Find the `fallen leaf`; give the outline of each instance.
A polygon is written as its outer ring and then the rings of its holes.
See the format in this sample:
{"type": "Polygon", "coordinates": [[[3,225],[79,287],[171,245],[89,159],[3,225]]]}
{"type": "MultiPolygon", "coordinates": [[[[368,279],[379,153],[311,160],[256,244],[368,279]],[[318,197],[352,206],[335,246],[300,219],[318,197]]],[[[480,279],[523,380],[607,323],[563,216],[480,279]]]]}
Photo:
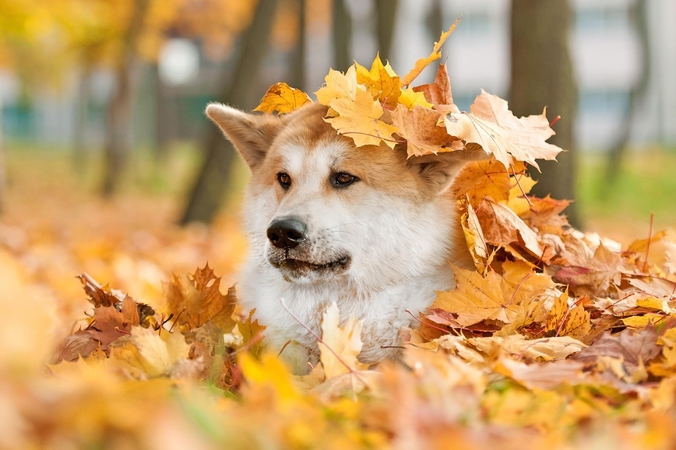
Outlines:
{"type": "Polygon", "coordinates": [[[594,363],[599,358],[605,356],[621,359],[626,370],[631,376],[639,367],[639,361],[643,363],[647,363],[659,354],[661,350],[656,343],[657,337],[657,333],[654,327],[650,326],[636,332],[626,330],[614,335],[609,332],[605,332],[602,336],[588,347],[575,356],[575,359],[586,364],[594,363]]]}
{"type": "Polygon", "coordinates": [[[357,370],[365,370],[368,366],[359,362],[357,358],[362,348],[361,333],[362,323],[353,317],[349,318],[342,327],[338,326],[340,322],[338,305],[334,302],[326,310],[323,315],[322,326],[322,342],[320,346],[320,358],[327,379],[357,370]]]}
{"type": "Polygon", "coordinates": [[[448,37],[453,32],[460,20],[458,18],[451,26],[448,31],[442,33],[438,42],[435,43],[432,53],[428,57],[417,60],[413,69],[400,81],[403,86],[408,86],[429,64],[438,59],[441,58],[441,48],[448,37]]]}
{"type": "Polygon", "coordinates": [[[441,113],[453,112],[458,113],[460,112],[456,105],[454,104],[452,94],[450,82],[447,69],[445,64],[440,64],[434,82],[430,84],[426,84],[415,87],[412,88],[414,92],[421,92],[428,101],[431,102],[435,109],[441,113]]]}
{"type": "Polygon", "coordinates": [[[399,104],[395,110],[391,114],[393,125],[398,128],[397,134],[406,139],[408,156],[420,156],[454,150],[464,150],[464,144],[459,140],[454,140],[447,133],[444,127],[440,127],[436,125],[441,116],[438,112],[421,106],[417,105],[411,110],[402,104],[399,104]]]}

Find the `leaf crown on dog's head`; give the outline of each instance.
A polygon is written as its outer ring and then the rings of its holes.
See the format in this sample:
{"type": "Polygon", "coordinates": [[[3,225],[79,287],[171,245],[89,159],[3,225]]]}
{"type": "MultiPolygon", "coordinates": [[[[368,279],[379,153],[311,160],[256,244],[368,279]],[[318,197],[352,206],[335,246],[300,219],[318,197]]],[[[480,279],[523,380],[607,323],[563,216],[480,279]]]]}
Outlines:
{"type": "MultiPolygon", "coordinates": [[[[325,85],[315,92],[318,102],[329,108],[325,119],[338,133],[352,138],[357,147],[384,143],[393,149],[397,143],[405,143],[409,157],[459,151],[482,152],[493,157],[514,174],[514,161],[526,162],[539,169],[536,159],[554,160],[562,149],[545,141],[554,134],[546,117],[546,108],[541,114],[518,118],[511,113],[505,100],[482,90],[470,108],[470,112],[461,112],[453,101],[449,78],[445,65],[441,64],[433,83],[413,87],[409,86],[429,64],[441,57],[441,46],[457,25],[457,20],[439,39],[430,55],[417,61],[414,68],[401,79],[388,63],[384,65],[378,54],[369,69],[356,63],[344,73],[331,69],[325,79],[325,85]]],[[[284,114],[295,110],[312,101],[307,94],[284,83],[277,83],[267,91],[256,111],[284,114]]]]}

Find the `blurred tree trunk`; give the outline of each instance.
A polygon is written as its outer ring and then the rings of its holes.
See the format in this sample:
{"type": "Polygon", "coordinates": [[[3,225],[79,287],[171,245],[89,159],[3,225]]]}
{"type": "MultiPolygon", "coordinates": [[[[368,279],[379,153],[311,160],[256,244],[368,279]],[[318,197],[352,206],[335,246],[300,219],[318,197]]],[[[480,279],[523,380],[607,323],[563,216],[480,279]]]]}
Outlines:
{"type": "Polygon", "coordinates": [[[437,41],[441,32],[444,31],[444,21],[442,4],[442,0],[432,0],[431,6],[425,18],[425,25],[431,39],[437,41]]]}
{"type": "Polygon", "coordinates": [[[72,160],[72,167],[76,174],[81,177],[84,175],[85,165],[87,157],[86,151],[87,141],[87,111],[90,99],[91,87],[91,65],[89,61],[83,61],[78,83],[77,92],[76,110],[74,128],[72,160]]]}
{"type": "MultiPolygon", "coordinates": [[[[511,17],[511,82],[509,98],[511,108],[515,115],[520,116],[540,113],[546,104],[549,121],[560,114],[561,120],[553,127],[557,133],[549,141],[567,151],[558,154],[558,161],[538,161],[542,172],[530,171],[538,183],[533,190],[534,194],[540,196],[551,194],[554,198],[574,200],[577,170],[577,152],[574,141],[573,128],[577,104],[577,93],[568,43],[568,33],[573,13],[569,0],[512,0],[511,17]]],[[[575,202],[565,211],[572,226],[580,227],[580,220],[575,202]]]]}
{"type": "Polygon", "coordinates": [[[380,57],[383,61],[390,59],[393,40],[396,22],[399,0],[375,0],[375,5],[377,20],[377,37],[378,49],[380,57]]]}
{"type": "MultiPolygon", "coordinates": [[[[205,159],[191,191],[182,217],[179,222],[183,225],[195,221],[208,223],[212,220],[218,210],[227,187],[235,151],[231,143],[224,138],[221,132],[214,124],[207,128],[202,148],[205,155],[205,159]]],[[[238,59],[232,79],[217,100],[241,108],[251,109],[256,99],[263,96],[258,91],[257,81],[260,66],[269,46],[269,38],[278,0],[260,0],[257,7],[251,24],[241,37],[238,59]]]]}
{"type": "Polygon", "coordinates": [[[160,163],[166,160],[169,144],[173,137],[170,116],[172,110],[165,97],[165,89],[159,74],[158,64],[154,64],[151,68],[153,78],[155,106],[155,150],[154,154],[156,162],[160,163]]]}
{"type": "Polygon", "coordinates": [[[107,197],[113,194],[117,187],[128,158],[130,141],[131,117],[134,87],[136,80],[138,62],[136,52],[137,43],[143,28],[144,19],[148,10],[149,0],[136,0],[129,26],[123,40],[121,52],[115,68],[116,87],[108,106],[104,154],[105,167],[102,188],[102,194],[107,197]]]}
{"type": "Polygon", "coordinates": [[[352,64],[351,56],[352,20],[350,13],[344,0],[333,0],[332,5],[332,28],[333,50],[333,63],[336,70],[342,71],[346,71],[348,67],[352,64]]]}
{"type": "Polygon", "coordinates": [[[298,33],[298,39],[295,52],[295,57],[292,61],[290,83],[294,87],[304,90],[306,86],[306,31],[307,29],[306,24],[307,0],[298,0],[298,22],[299,26],[298,33]]]}
{"type": "Polygon", "coordinates": [[[631,126],[637,107],[643,100],[647,91],[650,75],[650,64],[651,60],[648,23],[647,20],[647,0],[637,0],[630,13],[631,20],[639,38],[641,54],[641,74],[635,85],[631,89],[628,96],[628,105],[621,125],[615,141],[610,147],[608,155],[606,179],[607,177],[608,184],[612,184],[616,179],[620,168],[621,163],[625,155],[631,131],[631,126]]]}
{"type": "Polygon", "coordinates": [[[5,154],[4,143],[4,139],[2,125],[2,102],[0,98],[0,213],[5,211],[6,190],[7,184],[6,169],[5,154]]]}

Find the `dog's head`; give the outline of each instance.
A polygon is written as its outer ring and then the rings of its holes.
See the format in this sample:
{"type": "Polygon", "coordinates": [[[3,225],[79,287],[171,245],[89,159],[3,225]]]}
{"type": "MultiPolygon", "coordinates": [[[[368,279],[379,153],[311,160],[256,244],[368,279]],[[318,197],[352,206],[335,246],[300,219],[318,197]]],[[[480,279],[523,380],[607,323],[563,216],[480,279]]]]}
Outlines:
{"type": "Polygon", "coordinates": [[[407,158],[405,147],[369,146],[356,148],[352,139],[340,135],[323,119],[328,109],[324,106],[314,103],[282,116],[249,114],[220,104],[208,105],[207,114],[233,143],[252,171],[245,213],[252,255],[260,265],[270,265],[278,269],[287,281],[295,283],[321,283],[346,278],[357,286],[376,288],[419,275],[434,265],[443,265],[449,256],[452,228],[453,199],[445,193],[468,157],[456,152],[427,157],[407,158]]]}

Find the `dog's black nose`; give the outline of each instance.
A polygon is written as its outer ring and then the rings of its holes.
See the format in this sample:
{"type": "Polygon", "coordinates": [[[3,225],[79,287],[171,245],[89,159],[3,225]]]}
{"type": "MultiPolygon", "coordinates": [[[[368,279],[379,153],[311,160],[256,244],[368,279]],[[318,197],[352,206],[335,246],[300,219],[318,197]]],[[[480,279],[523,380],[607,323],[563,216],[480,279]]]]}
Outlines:
{"type": "Polygon", "coordinates": [[[267,237],[274,246],[278,248],[294,248],[305,238],[306,226],[303,222],[293,217],[274,220],[267,230],[267,237]]]}

